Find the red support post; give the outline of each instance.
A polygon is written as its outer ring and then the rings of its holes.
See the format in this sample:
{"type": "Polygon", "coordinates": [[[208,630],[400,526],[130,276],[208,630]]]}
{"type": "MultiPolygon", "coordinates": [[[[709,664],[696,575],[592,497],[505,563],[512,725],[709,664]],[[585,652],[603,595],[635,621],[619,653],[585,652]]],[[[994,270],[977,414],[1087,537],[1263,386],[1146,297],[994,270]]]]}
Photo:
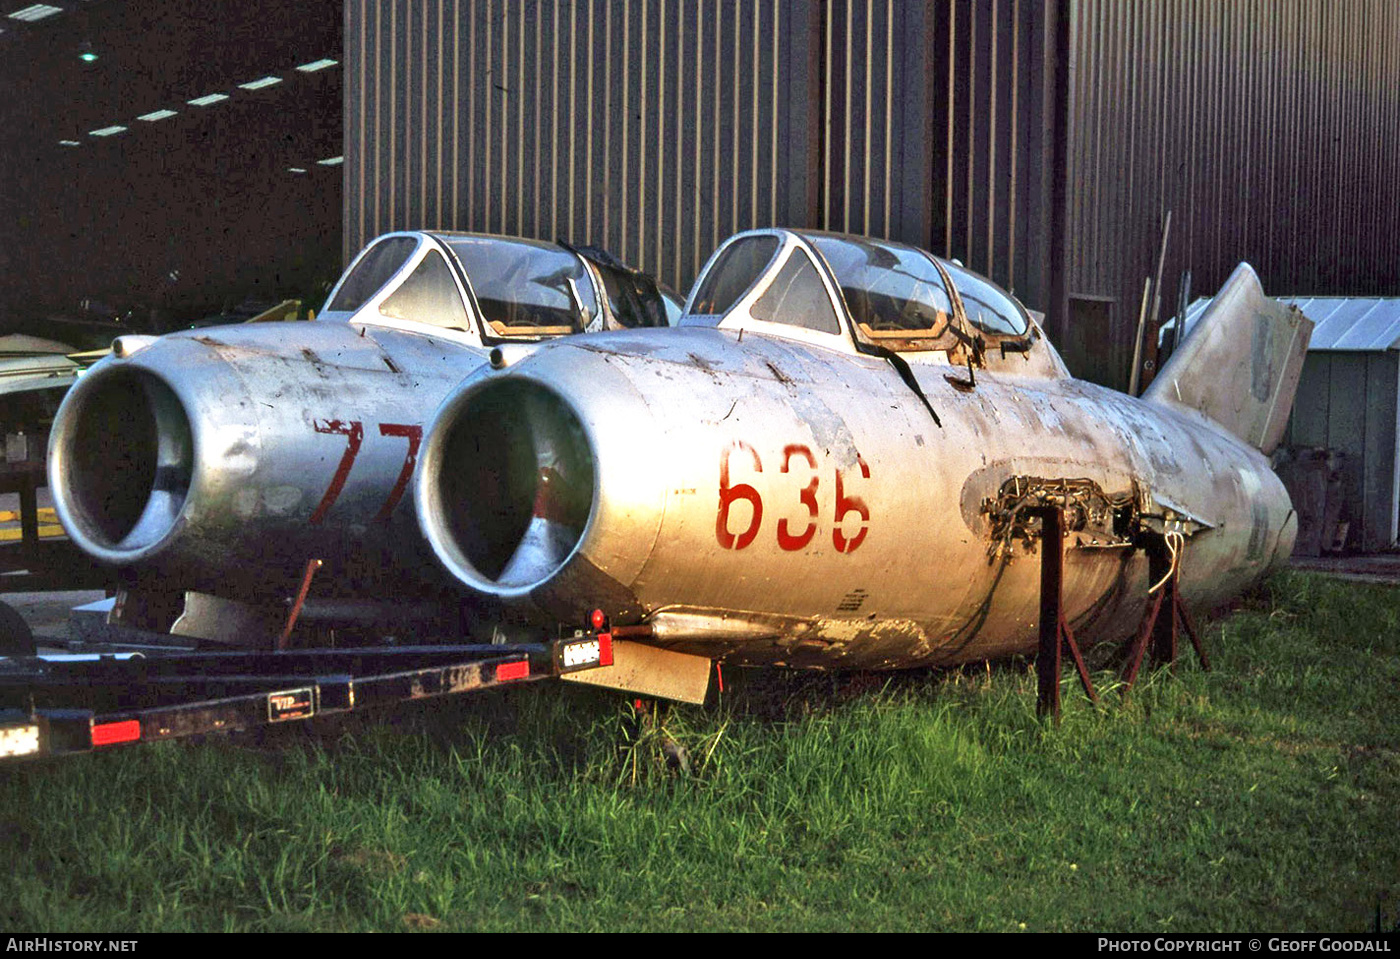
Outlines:
{"type": "Polygon", "coordinates": [[[298,618],[310,588],[315,572],[323,565],[323,561],[319,559],[313,559],[308,561],[299,591],[294,602],[283,631],[277,640],[276,649],[281,652],[286,649],[292,631],[298,618]]]}
{"type": "Polygon", "coordinates": [[[1174,670],[1178,653],[1178,632],[1184,628],[1194,648],[1203,669],[1210,670],[1208,658],[1180,595],[1179,584],[1181,556],[1184,551],[1184,540],[1179,533],[1156,534],[1149,532],[1146,548],[1149,558],[1149,581],[1157,585],[1151,603],[1139,629],[1130,646],[1123,674],[1124,683],[1123,696],[1127,696],[1135,683],[1150,639],[1153,651],[1153,665],[1170,665],[1174,670]],[[1168,542],[1168,537],[1178,537],[1176,547],[1168,542]]]}
{"type": "Polygon", "coordinates": [[[1087,697],[1097,705],[1098,700],[1076,640],[1064,614],[1062,601],[1063,579],[1063,512],[1057,508],[1046,508],[1036,511],[1042,522],[1041,551],[1041,581],[1039,643],[1037,658],[1038,695],[1037,712],[1039,716],[1052,715],[1058,723],[1060,715],[1059,685],[1062,667],[1062,653],[1068,649],[1087,697]]]}

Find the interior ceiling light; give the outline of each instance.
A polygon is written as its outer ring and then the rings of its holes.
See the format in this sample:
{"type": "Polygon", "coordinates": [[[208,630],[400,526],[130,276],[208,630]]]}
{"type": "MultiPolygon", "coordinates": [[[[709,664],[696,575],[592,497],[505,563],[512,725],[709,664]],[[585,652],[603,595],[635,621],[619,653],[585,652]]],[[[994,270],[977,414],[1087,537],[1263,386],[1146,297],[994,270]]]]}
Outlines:
{"type": "Polygon", "coordinates": [[[239,84],[240,88],[251,91],[260,89],[281,83],[283,82],[281,77],[269,75],[247,83],[239,84]]]}
{"type": "Polygon", "coordinates": [[[40,3],[31,5],[9,14],[10,18],[28,22],[33,22],[61,12],[61,8],[46,4],[40,3]]]}
{"type": "Polygon", "coordinates": [[[59,141],[59,144],[68,147],[76,147],[81,145],[80,141],[70,140],[65,139],[59,141]]]}
{"type": "Polygon", "coordinates": [[[308,172],[305,168],[297,167],[288,167],[287,172],[295,174],[304,174],[308,172]]]}
{"type": "Polygon", "coordinates": [[[124,132],[129,128],[119,125],[113,125],[88,132],[90,136],[99,137],[105,137],[124,132]]]}
{"type": "Polygon", "coordinates": [[[300,65],[296,67],[296,71],[307,73],[316,72],[338,64],[338,60],[326,58],[300,65]]]}
{"type": "Polygon", "coordinates": [[[344,159],[342,155],[324,159],[316,161],[319,165],[328,166],[334,166],[342,164],[344,159]]]}
{"type": "Polygon", "coordinates": [[[149,122],[153,122],[161,120],[177,115],[177,111],[166,109],[162,109],[146,114],[137,117],[138,120],[149,122]]]}
{"type": "Polygon", "coordinates": [[[229,99],[228,94],[218,93],[214,93],[186,101],[188,104],[203,107],[225,100],[229,99]]]}

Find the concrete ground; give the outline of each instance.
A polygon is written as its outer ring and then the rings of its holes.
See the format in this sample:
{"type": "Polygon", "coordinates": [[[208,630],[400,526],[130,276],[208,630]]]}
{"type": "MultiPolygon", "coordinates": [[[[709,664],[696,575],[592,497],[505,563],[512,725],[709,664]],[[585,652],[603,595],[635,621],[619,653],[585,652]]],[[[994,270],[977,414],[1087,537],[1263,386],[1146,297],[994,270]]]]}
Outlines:
{"type": "Polygon", "coordinates": [[[1400,585],[1400,552],[1348,556],[1294,557],[1290,559],[1290,568],[1320,573],[1337,578],[1353,581],[1389,585],[1400,585]]]}
{"type": "Polygon", "coordinates": [[[70,638],[69,627],[69,612],[73,607],[103,599],[106,594],[100,590],[75,590],[52,592],[22,592],[0,593],[0,600],[12,607],[23,617],[33,632],[38,646],[49,648],[63,645],[70,638]]]}
{"type": "MultiPolygon", "coordinates": [[[[11,510],[19,510],[19,493],[2,493],[0,497],[0,511],[11,510]]],[[[53,503],[50,491],[46,485],[36,489],[36,500],[40,508],[52,507],[53,503]]]]}
{"type": "MultiPolygon", "coordinates": [[[[27,621],[41,649],[61,646],[70,638],[68,619],[70,610],[74,607],[105,598],[101,590],[71,590],[43,592],[0,592],[0,600],[14,608],[27,621]]],[[[0,494],[0,541],[18,540],[20,531],[18,494],[0,494]]],[[[42,537],[61,534],[61,530],[41,512],[53,508],[52,496],[47,486],[36,490],[37,505],[41,511],[40,524],[42,537]]]]}

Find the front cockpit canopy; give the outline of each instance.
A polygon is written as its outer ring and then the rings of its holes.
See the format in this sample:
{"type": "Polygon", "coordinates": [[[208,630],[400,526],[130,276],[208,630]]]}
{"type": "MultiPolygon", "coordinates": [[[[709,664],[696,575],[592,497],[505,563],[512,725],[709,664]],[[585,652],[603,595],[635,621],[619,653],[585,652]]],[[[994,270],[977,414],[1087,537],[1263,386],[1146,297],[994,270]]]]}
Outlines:
{"type": "Polygon", "coordinates": [[[741,234],[722,247],[712,259],[698,281],[683,323],[729,325],[735,317],[842,336],[843,322],[855,344],[904,351],[947,350],[980,338],[983,344],[1008,339],[1022,341],[1030,335],[1031,325],[1025,309],[996,285],[958,265],[907,245],[869,238],[806,231],[770,230],[741,234]]]}
{"type": "Polygon", "coordinates": [[[418,237],[396,235],[386,237],[368,246],[346,273],[326,305],[323,313],[353,313],[365,305],[400,270],[419,244],[418,237]]]}
{"type": "Polygon", "coordinates": [[[491,334],[502,337],[531,337],[563,335],[588,330],[601,315],[597,294],[588,270],[579,256],[555,245],[532,241],[473,236],[449,236],[445,242],[470,280],[480,313],[491,334]]]}
{"type": "Polygon", "coordinates": [[[653,281],[601,251],[578,250],[564,244],[499,236],[434,232],[388,234],[369,245],[351,265],[331,295],[321,319],[447,329],[466,333],[486,344],[517,339],[532,340],[594,330],[667,324],[679,311],[653,281]]]}

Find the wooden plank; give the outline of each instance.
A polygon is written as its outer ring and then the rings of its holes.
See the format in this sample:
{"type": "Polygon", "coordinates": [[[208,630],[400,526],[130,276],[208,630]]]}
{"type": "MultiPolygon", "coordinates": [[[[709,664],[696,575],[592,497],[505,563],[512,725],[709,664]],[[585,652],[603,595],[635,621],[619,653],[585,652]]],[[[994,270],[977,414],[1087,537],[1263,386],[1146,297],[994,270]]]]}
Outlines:
{"type": "Polygon", "coordinates": [[[695,704],[704,703],[708,690],[711,662],[708,658],[671,651],[634,642],[617,640],[613,643],[614,665],[565,674],[559,678],[571,682],[621,690],[637,694],[695,704]]]}
{"type": "Polygon", "coordinates": [[[1363,478],[1362,548],[1368,550],[1384,549],[1396,541],[1393,527],[1396,451],[1397,381],[1397,353],[1386,351],[1366,354],[1366,383],[1362,396],[1365,415],[1365,442],[1363,478]]]}
{"type": "MultiPolygon", "coordinates": [[[[1332,356],[1329,394],[1328,447],[1341,451],[1345,455],[1341,465],[1344,502],[1342,519],[1351,521],[1352,526],[1348,544],[1359,542],[1357,537],[1364,524],[1365,503],[1363,477],[1366,469],[1366,355],[1337,353],[1332,356]]],[[[1324,543],[1330,533],[1324,530],[1324,543]]]]}
{"type": "Polygon", "coordinates": [[[1330,394],[1331,354],[1312,354],[1305,357],[1304,366],[1294,403],[1292,418],[1287,435],[1286,444],[1297,447],[1326,447],[1330,394]]]}

